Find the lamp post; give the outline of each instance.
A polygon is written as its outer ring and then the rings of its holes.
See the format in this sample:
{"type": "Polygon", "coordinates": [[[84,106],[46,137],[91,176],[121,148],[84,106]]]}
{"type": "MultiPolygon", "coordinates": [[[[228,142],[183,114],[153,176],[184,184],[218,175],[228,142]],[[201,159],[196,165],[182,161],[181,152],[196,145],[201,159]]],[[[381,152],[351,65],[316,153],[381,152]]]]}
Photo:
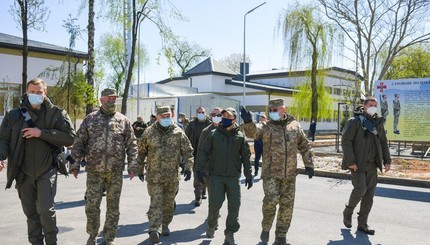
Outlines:
{"type": "Polygon", "coordinates": [[[267,3],[265,2],[264,2],[250,10],[244,14],[244,23],[243,42],[243,106],[245,106],[246,84],[246,56],[245,52],[246,28],[246,17],[247,15],[263,5],[267,3]]]}
{"type": "Polygon", "coordinates": [[[141,115],[140,114],[140,64],[141,66],[140,61],[140,23],[138,23],[138,36],[137,53],[138,64],[137,73],[137,116],[141,115]]]}

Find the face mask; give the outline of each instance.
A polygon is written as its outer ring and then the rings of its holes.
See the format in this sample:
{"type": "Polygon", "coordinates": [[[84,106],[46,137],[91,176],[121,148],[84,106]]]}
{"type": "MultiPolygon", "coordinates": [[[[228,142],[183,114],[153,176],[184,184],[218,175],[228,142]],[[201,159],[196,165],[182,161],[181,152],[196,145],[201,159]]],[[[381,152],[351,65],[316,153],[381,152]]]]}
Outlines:
{"type": "Polygon", "coordinates": [[[377,107],[370,107],[368,108],[367,108],[366,112],[371,116],[373,116],[377,111],[377,107]]]}
{"type": "Polygon", "coordinates": [[[269,116],[272,120],[277,121],[281,120],[280,119],[280,117],[279,112],[269,112],[269,116]]]}
{"type": "Polygon", "coordinates": [[[198,120],[202,121],[205,120],[205,114],[198,113],[197,116],[198,120]]]}
{"type": "Polygon", "coordinates": [[[170,126],[171,122],[171,118],[161,118],[160,121],[160,125],[164,127],[166,127],[170,126]]]}
{"type": "Polygon", "coordinates": [[[29,101],[31,105],[38,106],[42,104],[43,100],[43,95],[33,94],[27,94],[28,100],[29,101]]]}
{"type": "Polygon", "coordinates": [[[218,124],[222,121],[222,117],[214,117],[212,118],[213,122],[218,124]]]}
{"type": "Polygon", "coordinates": [[[224,127],[226,128],[231,126],[232,124],[233,119],[223,118],[222,118],[221,122],[223,127],[224,127]]]}
{"type": "Polygon", "coordinates": [[[103,105],[103,108],[107,114],[111,114],[115,113],[116,109],[116,102],[108,101],[103,105]]]}
{"type": "Polygon", "coordinates": [[[178,122],[182,123],[182,119],[180,118],[179,117],[178,122]]]}

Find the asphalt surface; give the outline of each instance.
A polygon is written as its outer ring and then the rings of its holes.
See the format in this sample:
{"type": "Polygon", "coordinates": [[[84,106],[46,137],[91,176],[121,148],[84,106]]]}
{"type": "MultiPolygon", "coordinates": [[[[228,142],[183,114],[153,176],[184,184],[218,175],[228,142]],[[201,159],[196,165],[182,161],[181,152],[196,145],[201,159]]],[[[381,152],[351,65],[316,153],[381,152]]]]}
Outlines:
{"type": "MultiPolygon", "coordinates": [[[[369,225],[376,230],[376,235],[370,236],[356,231],[356,213],[353,217],[353,227],[349,230],[342,225],[342,212],[345,202],[348,198],[352,187],[349,180],[320,177],[309,179],[304,175],[298,175],[297,180],[297,188],[293,220],[287,238],[290,243],[304,245],[375,244],[394,245],[401,244],[428,245],[430,238],[430,189],[383,184],[378,184],[372,212],[369,219],[369,225]]],[[[205,237],[207,210],[207,200],[199,207],[194,207],[192,182],[180,181],[180,190],[176,199],[177,207],[173,221],[170,226],[171,236],[161,238],[162,244],[218,245],[223,243],[227,203],[225,202],[221,211],[220,226],[212,240],[205,237]]],[[[86,219],[84,210],[85,204],[84,196],[86,175],[83,171],[78,178],[59,176],[58,183],[58,192],[56,198],[57,222],[59,229],[58,244],[85,244],[88,237],[85,231],[86,219]]],[[[136,179],[129,180],[125,174],[121,199],[119,227],[116,242],[123,245],[150,244],[147,233],[148,221],[146,214],[149,206],[149,198],[145,184],[136,179]]],[[[244,186],[242,177],[242,203],[239,217],[241,229],[234,235],[239,245],[260,245],[259,236],[261,230],[261,208],[263,196],[262,182],[257,176],[253,187],[248,191],[244,186]]],[[[27,244],[26,221],[15,189],[0,191],[1,220],[0,225],[0,244],[27,244]]],[[[5,186],[7,172],[3,170],[0,174],[0,186],[5,186]]],[[[103,199],[101,223],[104,224],[105,201],[103,199]]],[[[269,244],[274,242],[274,228],[272,228],[269,244]]],[[[102,242],[99,236],[98,243],[102,242]]]]}

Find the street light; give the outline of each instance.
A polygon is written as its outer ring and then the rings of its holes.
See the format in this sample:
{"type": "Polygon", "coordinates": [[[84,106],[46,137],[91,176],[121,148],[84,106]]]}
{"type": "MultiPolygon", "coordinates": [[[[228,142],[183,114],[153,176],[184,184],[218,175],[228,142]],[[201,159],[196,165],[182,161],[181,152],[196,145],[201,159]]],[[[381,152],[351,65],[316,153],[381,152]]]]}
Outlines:
{"type": "Polygon", "coordinates": [[[244,17],[244,21],[243,44],[243,106],[245,106],[245,97],[246,91],[245,93],[246,85],[246,68],[245,70],[246,64],[245,44],[246,36],[246,17],[247,15],[263,5],[267,3],[265,2],[264,2],[257,6],[245,13],[244,17]]]}

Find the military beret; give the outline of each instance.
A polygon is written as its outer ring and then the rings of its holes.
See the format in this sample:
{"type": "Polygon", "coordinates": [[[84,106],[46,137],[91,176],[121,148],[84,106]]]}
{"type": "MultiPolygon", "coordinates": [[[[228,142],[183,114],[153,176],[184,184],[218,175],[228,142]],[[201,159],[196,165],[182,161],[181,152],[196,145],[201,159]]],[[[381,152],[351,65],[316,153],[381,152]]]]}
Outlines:
{"type": "Polygon", "coordinates": [[[161,114],[171,113],[171,108],[168,106],[161,106],[157,108],[157,115],[163,115],[161,114]]]}
{"type": "Polygon", "coordinates": [[[226,112],[230,115],[232,115],[236,117],[237,117],[237,113],[235,109],[230,107],[228,108],[227,108],[221,111],[223,112],[221,112],[222,114],[226,112]]]}
{"type": "Polygon", "coordinates": [[[119,97],[118,96],[116,93],[115,89],[109,88],[104,89],[101,93],[101,96],[115,96],[119,97]]]}
{"type": "Polygon", "coordinates": [[[277,99],[273,99],[269,101],[269,107],[275,107],[284,106],[284,99],[278,98],[277,99]]]}

